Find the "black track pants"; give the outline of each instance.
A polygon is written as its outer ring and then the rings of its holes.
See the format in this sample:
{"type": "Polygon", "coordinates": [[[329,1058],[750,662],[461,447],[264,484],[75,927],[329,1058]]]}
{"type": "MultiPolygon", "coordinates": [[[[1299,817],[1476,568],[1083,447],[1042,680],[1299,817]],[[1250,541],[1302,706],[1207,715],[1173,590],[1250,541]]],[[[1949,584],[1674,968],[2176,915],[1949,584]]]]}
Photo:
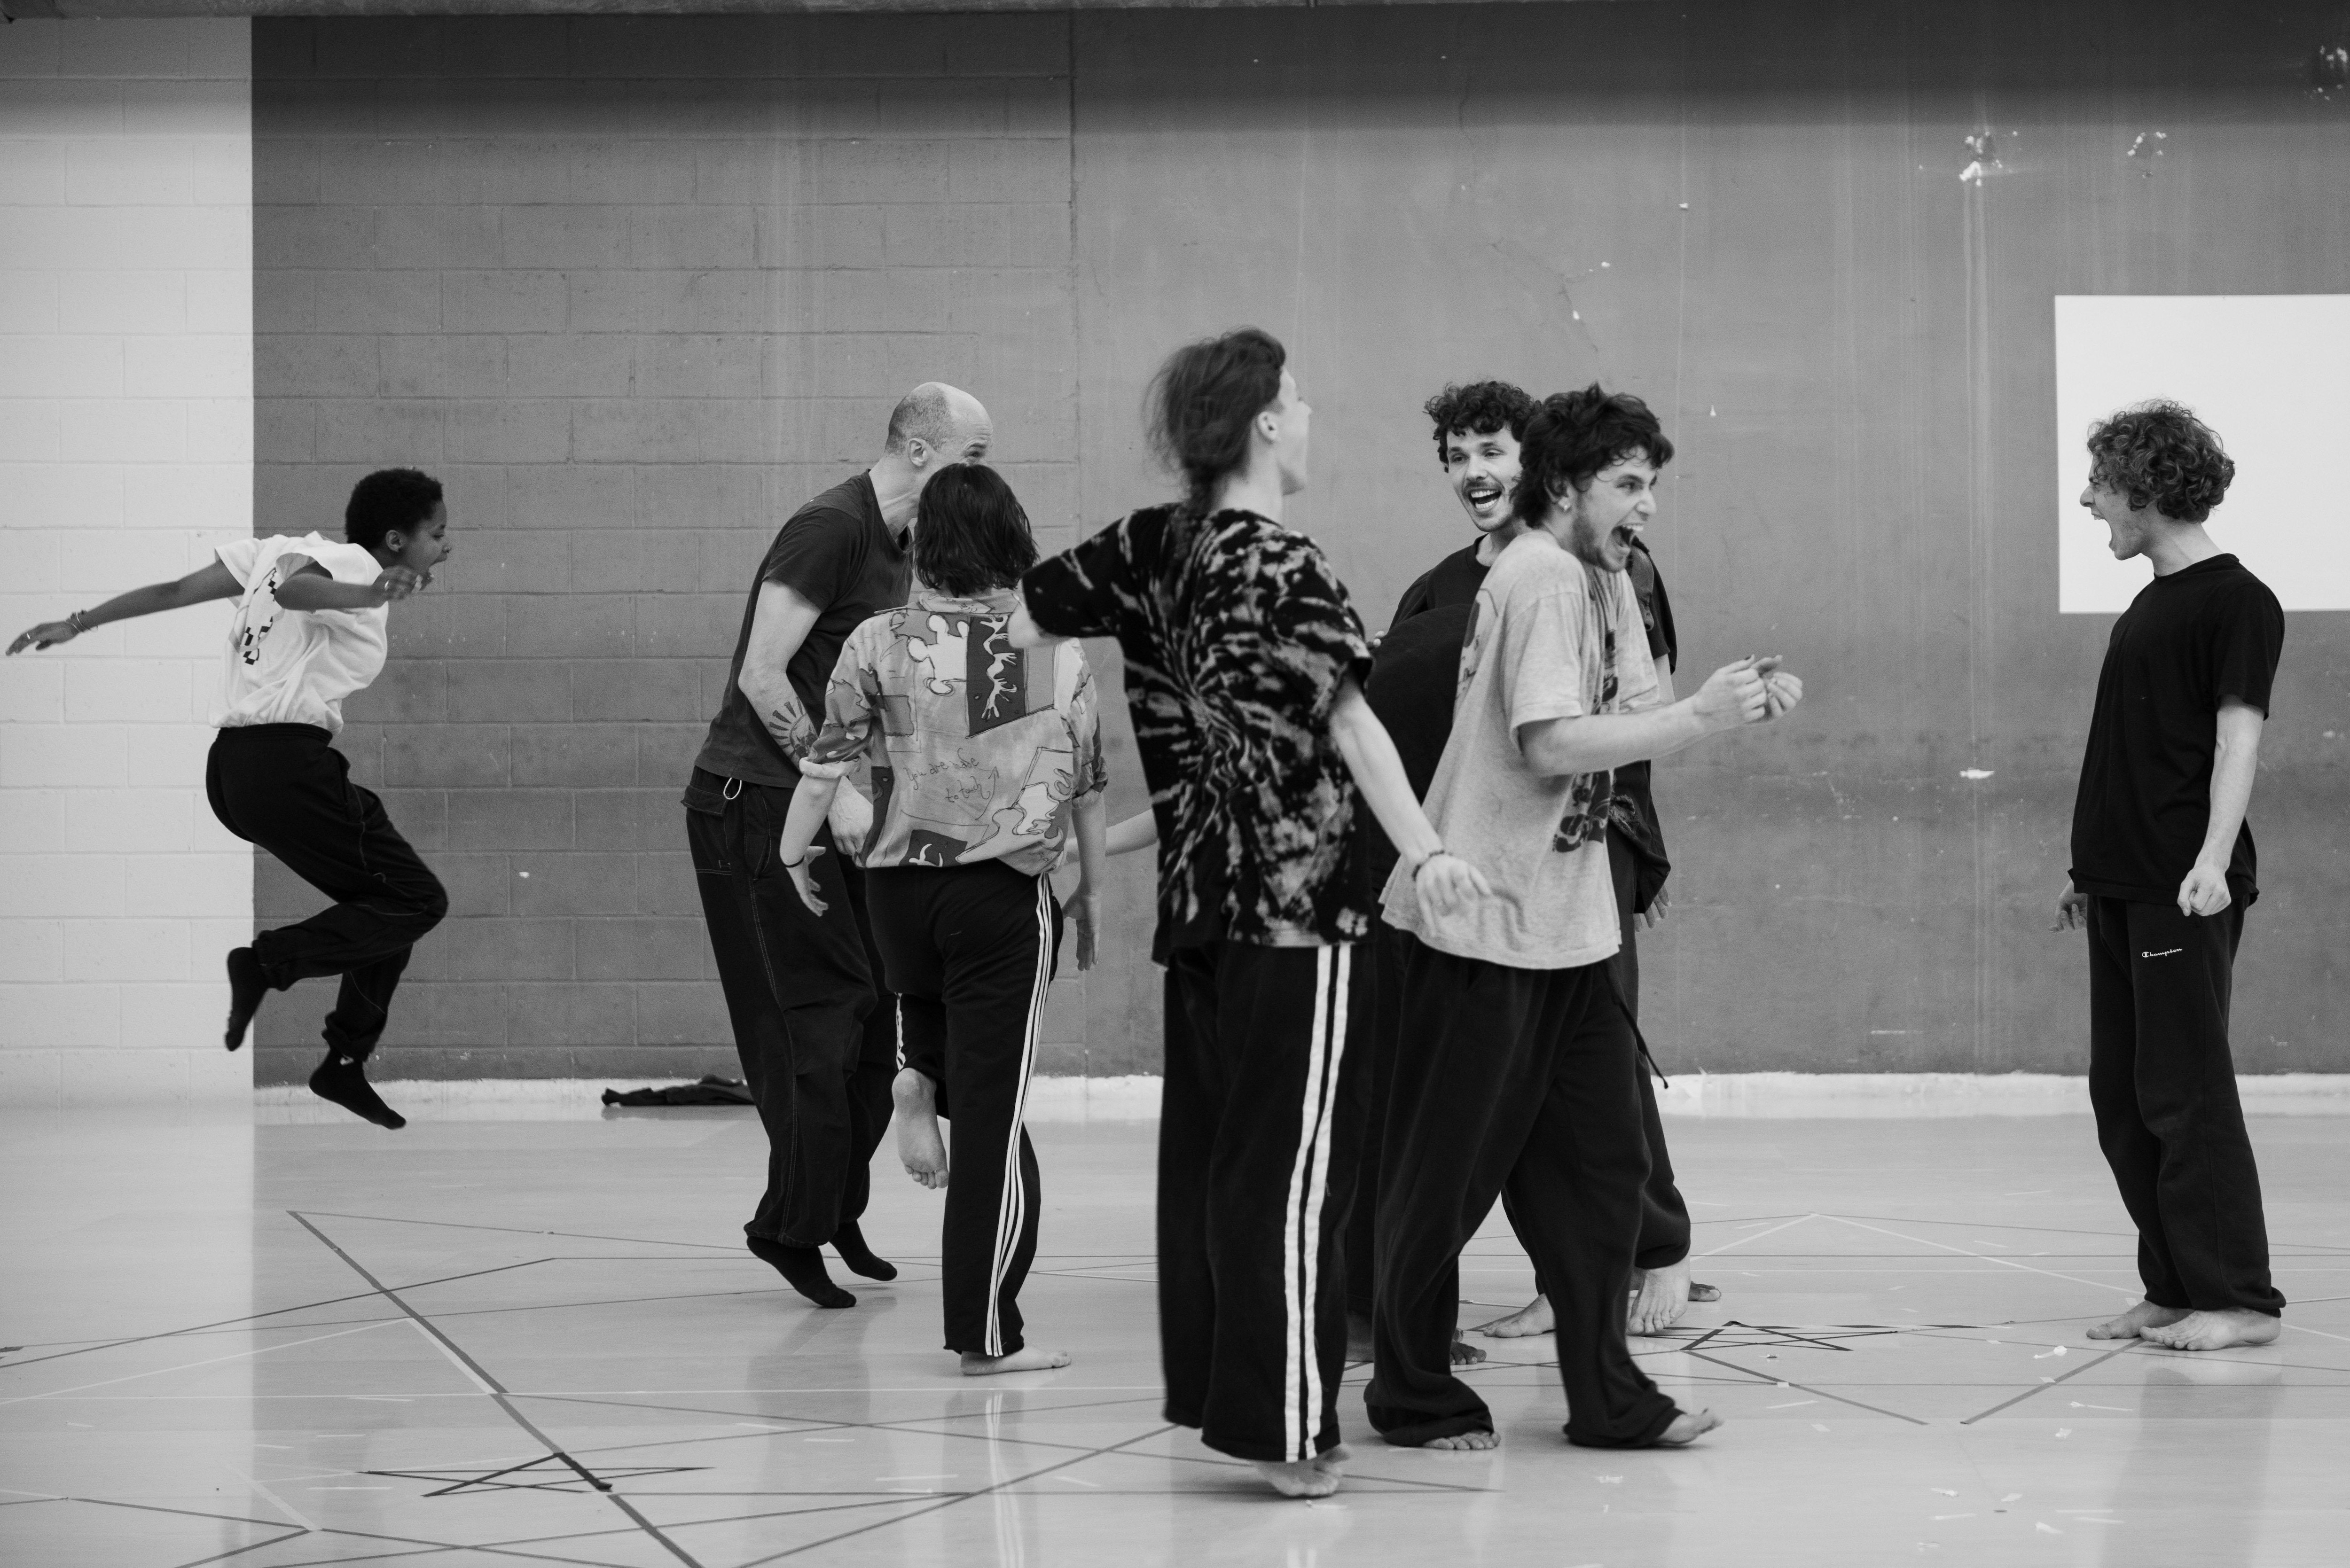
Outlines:
{"type": "MultiPolygon", "coordinates": [[[[1691,1221],[1672,1166],[1650,1071],[1645,1070],[1639,1075],[1640,1114],[1650,1158],[1650,1174],[1643,1187],[1640,1236],[1634,1262],[1643,1271],[1665,1268],[1687,1259],[1691,1244],[1691,1221]]],[[[1638,867],[1620,833],[1611,827],[1607,839],[1623,945],[1612,964],[1620,1000],[1637,1025],[1639,1005],[1639,974],[1634,901],[1638,867]]],[[[1526,1232],[1505,1189],[1503,1202],[1511,1228],[1524,1246],[1526,1232]]],[[[1543,1294],[1543,1282],[1537,1273],[1536,1292],[1543,1294]]]]}
{"type": "Polygon", "coordinates": [[[306,977],[341,975],[337,1003],[326,1021],[325,1038],[336,1054],[362,1061],[371,1053],[386,1026],[390,1004],[415,942],[440,922],[449,907],[442,884],[390,822],[377,795],[349,781],[348,762],[323,728],[296,723],[222,728],[210,750],[206,778],[208,799],[216,816],[233,834],[264,848],[336,904],[304,922],[259,932],[252,945],[270,984],[281,990],[306,977]]]}
{"type": "Polygon", "coordinates": [[[1366,1399],[1372,1424],[1393,1442],[1409,1446],[1492,1426],[1487,1405],[1449,1365],[1459,1301],[1458,1258],[1505,1187],[1530,1233],[1525,1237],[1553,1307],[1570,1441],[1597,1448],[1653,1444],[1679,1411],[1633,1363],[1626,1340],[1626,1306],[1649,1158],[1638,1112],[1639,1062],[1632,1028],[1603,964],[1553,971],[1518,969],[1444,954],[1414,940],[1406,964],[1401,1029],[1390,1098],[1378,1208],[1375,1374],[1366,1399]]]}
{"type": "Polygon", "coordinates": [[[1159,1286],[1168,1421],[1199,1428],[1207,1446],[1241,1459],[1274,1462],[1308,1459],[1339,1442],[1336,1407],[1346,1342],[1341,1232],[1358,1154],[1362,1096],[1346,1060],[1348,1013],[1364,1000],[1353,945],[1276,948],[1221,941],[1173,952],[1165,981],[1166,1064],[1159,1159],[1159,1286]]]}
{"type": "Polygon", "coordinates": [[[1374,1267],[1376,1218],[1387,1111],[1394,1066],[1404,964],[1410,938],[1382,920],[1376,924],[1373,938],[1357,947],[1357,963],[1370,971],[1363,985],[1364,1006],[1350,1013],[1352,1073],[1364,1080],[1366,1106],[1356,1179],[1344,1235],[1347,1311],[1367,1320],[1373,1314],[1375,1293],[1374,1267]]]}
{"type": "Polygon", "coordinates": [[[991,1355],[1012,1355],[1025,1344],[1016,1297],[1034,1261],[1041,1204],[1040,1171],[1022,1120],[1046,996],[1055,972],[1062,915],[1046,878],[1020,873],[998,861],[964,867],[879,868],[866,873],[872,925],[887,985],[899,999],[905,1066],[919,1070],[938,1085],[938,1110],[953,1124],[941,1250],[946,1349],[991,1355]]]}
{"type": "Polygon", "coordinates": [[[859,1219],[869,1197],[869,1165],[890,1116],[889,1085],[896,1069],[896,1009],[874,990],[879,957],[874,952],[865,907],[865,874],[836,850],[828,826],[819,832],[813,877],[830,910],[819,919],[803,905],[775,852],[793,791],[722,779],[697,769],[690,796],[719,806],[716,812],[689,806],[686,826],[709,933],[743,1068],[770,1146],[766,1184],[745,1233],[798,1246],[824,1245],[843,1221],[859,1219]]]}
{"type": "Polygon", "coordinates": [[[2272,1282],[2259,1177],[2240,1101],[2228,1037],[2232,964],[2244,919],[2241,902],[2211,917],[2183,916],[2176,907],[2094,897],[2088,909],[2091,1018],[2090,1088],[2100,1143],[2139,1237],[2139,1265],[2147,1300],[2159,1306],[2207,1310],[2241,1308],[2278,1315],[2286,1303],[2272,1282]]]}

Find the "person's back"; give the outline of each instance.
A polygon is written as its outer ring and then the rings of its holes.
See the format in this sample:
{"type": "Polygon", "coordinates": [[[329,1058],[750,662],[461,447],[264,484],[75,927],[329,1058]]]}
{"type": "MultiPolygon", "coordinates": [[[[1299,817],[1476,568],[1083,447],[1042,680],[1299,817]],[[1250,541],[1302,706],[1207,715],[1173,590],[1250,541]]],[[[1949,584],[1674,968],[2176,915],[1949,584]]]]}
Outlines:
{"type": "Polygon", "coordinates": [[[1070,903],[1081,971],[1093,963],[1105,776],[1092,680],[1080,647],[1017,648],[1008,635],[1020,574],[1036,560],[1027,516],[999,473],[973,462],[950,465],[923,492],[912,543],[919,586],[910,605],[867,619],[847,639],[826,687],[822,728],[811,744],[775,853],[808,911],[821,921],[842,922],[816,884],[816,833],[846,776],[860,771],[873,788],[874,826],[859,848],[870,926],[887,986],[897,997],[900,1065],[891,1085],[900,1161],[919,1183],[947,1188],[941,1253],[946,1341],[967,1376],[1059,1367],[1069,1355],[1027,1345],[1016,1299],[1036,1247],[1043,1178],[1022,1121],[1065,917],[1047,880],[1073,828],[1079,846],[1080,880],[1070,903]],[[952,1183],[939,1117],[955,1122],[952,1183]]]}

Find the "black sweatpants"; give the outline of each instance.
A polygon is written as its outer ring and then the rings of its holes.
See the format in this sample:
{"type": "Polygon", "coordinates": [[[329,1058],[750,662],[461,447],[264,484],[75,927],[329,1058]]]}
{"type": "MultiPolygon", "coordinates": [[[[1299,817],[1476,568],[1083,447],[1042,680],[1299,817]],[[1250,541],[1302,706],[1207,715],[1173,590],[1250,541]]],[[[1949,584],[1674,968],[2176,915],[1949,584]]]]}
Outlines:
{"type": "Polygon", "coordinates": [[[2213,917],[2183,916],[2174,905],[2091,898],[2088,911],[2091,1019],[2090,1092],[2101,1146],[2139,1236],[2139,1265],[2147,1299],[2158,1306],[2201,1310],[2248,1309],[2275,1316],[2286,1303],[2272,1282],[2260,1182],[2236,1085],[2228,1032],[2232,966],[2245,912],[2241,900],[2213,917]]]}
{"type": "Polygon", "coordinates": [[[1222,940],[1174,951],[1165,979],[1166,1062],[1159,1139],[1158,1221],[1160,1324],[1169,1422],[1199,1428],[1207,1446],[1243,1459],[1277,1462],[1309,1459],[1340,1441],[1336,1410],[1346,1345],[1341,1233],[1358,1153],[1363,1094],[1346,1061],[1348,1013],[1364,1001],[1354,946],[1269,947],[1222,940]]]}
{"type": "Polygon", "coordinates": [[[770,1146],[765,1189],[744,1231],[790,1245],[816,1247],[830,1241],[840,1223],[860,1218],[869,1197],[869,1162],[888,1126],[896,1059],[896,1010],[874,990],[879,966],[866,912],[864,873],[837,850],[828,826],[819,831],[813,876],[829,911],[821,919],[805,908],[776,851],[793,790],[723,779],[697,768],[688,798],[719,807],[688,806],[686,827],[709,933],[743,1068],[770,1146]]]}
{"type": "Polygon", "coordinates": [[[217,819],[234,835],[266,850],[336,904],[299,924],[261,931],[251,945],[269,984],[282,991],[304,977],[340,975],[340,992],[323,1030],[330,1050],[353,1061],[368,1058],[384,1031],[392,997],[415,943],[442,920],[449,906],[442,885],[390,823],[377,794],[349,781],[348,762],[322,727],[285,723],[222,728],[208,754],[207,795],[217,819]]]}
{"type": "Polygon", "coordinates": [[[946,1349],[994,1356],[1023,1349],[1023,1320],[1015,1300],[1035,1254],[1041,1201],[1040,1171],[1022,1119],[1047,992],[1055,971],[1062,913],[1047,881],[992,860],[962,867],[875,869],[866,872],[872,928],[888,988],[898,996],[903,1035],[903,1062],[937,1084],[937,1110],[954,1124],[942,1233],[942,1289],[946,1349]]]}
{"type": "Polygon", "coordinates": [[[1363,984],[1364,1006],[1350,1012],[1350,1071],[1363,1080],[1365,1111],[1356,1177],[1344,1237],[1347,1310],[1367,1320],[1373,1315],[1376,1293],[1374,1268],[1378,1197],[1401,1002],[1404,963],[1411,938],[1382,920],[1376,923],[1372,938],[1356,948],[1357,967],[1369,971],[1363,984]]]}
{"type": "Polygon", "coordinates": [[[1400,1037],[1390,1098],[1378,1208],[1374,1376],[1366,1399],[1372,1424],[1392,1442],[1413,1447],[1441,1437],[1492,1428],[1489,1407],[1449,1365],[1459,1298],[1459,1256],[1505,1188],[1528,1228],[1527,1242],[1554,1308],[1570,1442],[1599,1448],[1653,1444],[1679,1412],[1631,1360],[1625,1314],[1649,1157],[1638,1107],[1641,1067],[1632,1028],[1604,963],[1551,971],[1514,968],[1442,953],[1413,940],[1406,965],[1400,1037]]]}
{"type": "MultiPolygon", "coordinates": [[[[1686,1202],[1679,1190],[1666,1140],[1651,1074],[1652,1061],[1639,1075],[1640,1112],[1650,1158],[1649,1175],[1642,1189],[1641,1227],[1634,1262],[1642,1271],[1664,1268],[1686,1260],[1691,1248],[1691,1224],[1686,1202]]],[[[1621,833],[1611,826],[1607,836],[1610,867],[1619,915],[1622,945],[1612,965],[1620,1001],[1637,1025],[1639,1007],[1639,974],[1635,909],[1638,865],[1621,833]]],[[[1509,1223],[1523,1247],[1527,1232],[1505,1188],[1503,1202],[1509,1223]]],[[[1543,1279],[1537,1272],[1536,1292],[1544,1294],[1543,1279]]]]}

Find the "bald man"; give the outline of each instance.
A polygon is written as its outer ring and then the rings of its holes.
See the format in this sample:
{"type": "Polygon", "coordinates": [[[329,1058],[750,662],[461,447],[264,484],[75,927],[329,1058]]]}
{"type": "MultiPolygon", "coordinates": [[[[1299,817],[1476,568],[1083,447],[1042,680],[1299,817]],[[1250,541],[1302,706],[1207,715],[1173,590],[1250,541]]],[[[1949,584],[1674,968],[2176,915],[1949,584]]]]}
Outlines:
{"type": "Polygon", "coordinates": [[[893,409],[881,457],[868,468],[808,501],[786,521],[764,556],[743,618],[726,688],[682,800],[706,923],[743,1067],[770,1145],[765,1189],[745,1230],[748,1248],[818,1307],[850,1307],[857,1298],[830,1280],[820,1249],[829,1243],[850,1270],[872,1279],[894,1279],[897,1270],[868,1249],[858,1226],[868,1197],[868,1165],[889,1122],[896,1063],[895,1008],[876,989],[881,965],[869,931],[861,871],[841,849],[860,840],[871,823],[870,801],[848,782],[810,852],[822,901],[852,910],[853,921],[811,916],[775,851],[830,675],[847,635],[867,618],[906,602],[910,583],[907,539],[924,486],[945,465],[984,459],[993,434],[986,410],[966,391],[926,382],[893,409]]]}

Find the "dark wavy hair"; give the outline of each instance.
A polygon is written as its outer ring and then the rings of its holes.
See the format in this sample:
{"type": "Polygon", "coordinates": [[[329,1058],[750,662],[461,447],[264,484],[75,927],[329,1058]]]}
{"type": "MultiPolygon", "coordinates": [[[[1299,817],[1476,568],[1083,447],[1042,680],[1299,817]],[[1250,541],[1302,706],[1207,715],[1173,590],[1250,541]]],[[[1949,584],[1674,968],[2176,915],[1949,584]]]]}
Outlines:
{"type": "Polygon", "coordinates": [[[1522,441],[1535,405],[1529,393],[1511,383],[1489,380],[1464,385],[1450,384],[1425,403],[1422,410],[1434,424],[1434,439],[1441,465],[1451,435],[1455,431],[1491,435],[1505,429],[1522,441]]]}
{"type": "Polygon", "coordinates": [[[355,484],[345,511],[344,530],[348,543],[372,549],[381,545],[386,535],[392,531],[411,532],[443,501],[443,488],[440,481],[413,468],[392,468],[369,473],[355,484]]]}
{"type": "Polygon", "coordinates": [[[2222,500],[2234,476],[2235,465],[2224,450],[2220,437],[2184,406],[2169,400],[2155,400],[2125,409],[2095,425],[2088,437],[2092,483],[2124,493],[2133,511],[2151,506],[2164,517],[2178,522],[2201,523],[2222,500]]]}
{"type": "Polygon", "coordinates": [[[1529,525],[1539,525],[1555,495],[1585,490],[1598,472],[1618,462],[1640,455],[1659,470],[1671,461],[1675,448],[1645,400],[1627,393],[1607,393],[1596,382],[1578,391],[1551,394],[1537,404],[1522,434],[1522,472],[1511,496],[1513,515],[1529,525]]]}
{"type": "Polygon", "coordinates": [[[1153,453],[1185,483],[1185,509],[1196,515],[1205,515],[1219,483],[1247,462],[1252,421],[1278,398],[1286,349],[1270,334],[1251,326],[1183,346],[1169,357],[1152,380],[1146,400],[1149,441],[1153,453]]]}
{"type": "Polygon", "coordinates": [[[912,565],[922,581],[941,592],[959,597],[972,597],[1014,585],[1037,560],[1038,553],[1024,510],[1002,475],[985,464],[951,463],[938,470],[921,492],[911,545],[912,565]]]}

